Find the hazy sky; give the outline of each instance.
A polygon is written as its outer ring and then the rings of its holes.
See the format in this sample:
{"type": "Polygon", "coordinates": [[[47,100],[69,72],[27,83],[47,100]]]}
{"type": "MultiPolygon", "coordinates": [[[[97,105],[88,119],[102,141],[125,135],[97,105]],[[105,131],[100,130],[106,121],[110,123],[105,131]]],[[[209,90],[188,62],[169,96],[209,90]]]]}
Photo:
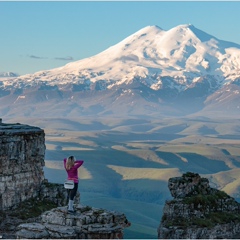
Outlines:
{"type": "Polygon", "coordinates": [[[191,23],[196,27],[222,40],[234,42],[240,44],[240,2],[236,1],[231,2],[215,1],[210,2],[204,1],[199,2],[193,1],[165,1],[134,1],[130,2],[126,1],[76,1],[66,2],[68,1],[12,2],[0,1],[0,72],[5,72],[10,71],[20,74],[33,73],[37,71],[49,69],[62,66],[72,61],[75,61],[95,55],[111,46],[116,44],[125,38],[139,30],[149,25],[157,25],[166,31],[178,25],[191,23]]]}

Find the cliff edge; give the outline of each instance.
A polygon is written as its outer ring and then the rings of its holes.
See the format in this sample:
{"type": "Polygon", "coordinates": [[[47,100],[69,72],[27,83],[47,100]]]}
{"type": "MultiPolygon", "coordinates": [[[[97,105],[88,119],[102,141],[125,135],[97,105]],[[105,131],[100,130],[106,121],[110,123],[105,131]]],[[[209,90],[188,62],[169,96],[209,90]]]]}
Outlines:
{"type": "Polygon", "coordinates": [[[123,229],[131,224],[127,220],[124,214],[111,211],[107,211],[103,209],[99,209],[86,206],[75,206],[76,212],[75,214],[68,214],[66,207],[59,207],[43,213],[40,218],[38,222],[34,222],[30,223],[20,224],[17,228],[16,237],[22,239],[20,238],[40,239],[38,238],[51,239],[55,238],[62,239],[123,239],[123,229]]]}
{"type": "Polygon", "coordinates": [[[45,178],[43,169],[45,153],[45,131],[37,127],[16,123],[3,123],[0,117],[0,218],[0,238],[7,239],[22,238],[20,239],[49,238],[74,238],[78,239],[82,238],[86,239],[101,238],[123,238],[123,229],[131,225],[124,214],[86,206],[78,206],[80,195],[78,191],[74,200],[76,211],[75,215],[68,214],[67,209],[68,195],[62,184],[49,183],[45,178]]]}
{"type": "Polygon", "coordinates": [[[210,187],[208,178],[201,178],[198,173],[187,172],[180,177],[170,178],[168,182],[168,187],[174,200],[167,200],[163,209],[163,215],[158,230],[158,239],[233,239],[240,235],[240,204],[224,192],[210,187]]]}

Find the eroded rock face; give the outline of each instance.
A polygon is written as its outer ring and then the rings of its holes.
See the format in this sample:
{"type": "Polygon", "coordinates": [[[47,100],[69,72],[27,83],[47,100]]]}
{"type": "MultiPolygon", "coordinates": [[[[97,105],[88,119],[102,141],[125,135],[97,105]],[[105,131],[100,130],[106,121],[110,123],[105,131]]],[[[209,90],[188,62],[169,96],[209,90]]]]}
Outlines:
{"type": "Polygon", "coordinates": [[[123,214],[111,211],[107,211],[102,209],[92,208],[88,206],[76,206],[76,214],[67,214],[67,207],[59,207],[46,212],[41,215],[41,219],[39,222],[29,223],[25,223],[18,226],[18,230],[16,233],[16,238],[28,238],[33,239],[40,238],[49,239],[47,238],[70,239],[123,239],[123,229],[129,226],[129,222],[127,220],[125,215],[123,214]]]}
{"type": "Polygon", "coordinates": [[[196,239],[203,238],[201,239],[234,238],[240,233],[240,204],[233,198],[226,194],[226,193],[210,187],[208,179],[204,178],[201,178],[199,174],[189,172],[181,176],[183,177],[170,178],[168,183],[169,189],[174,199],[166,202],[163,210],[163,214],[158,231],[158,239],[196,239]]]}
{"type": "Polygon", "coordinates": [[[19,124],[5,124],[0,121],[0,194],[0,210],[5,210],[14,206],[23,201],[37,196],[41,185],[44,180],[44,174],[43,170],[45,150],[45,135],[43,130],[37,127],[19,124]]]}
{"type": "MultiPolygon", "coordinates": [[[[11,208],[17,207],[19,203],[32,198],[36,198],[47,199],[54,202],[60,206],[66,205],[67,197],[67,192],[61,184],[52,184],[47,181],[44,176],[43,166],[45,165],[44,159],[45,155],[45,135],[43,130],[37,127],[20,124],[5,124],[0,121],[0,197],[0,210],[7,210],[11,208]]],[[[76,197],[76,199],[79,203],[79,192],[76,197]]]]}

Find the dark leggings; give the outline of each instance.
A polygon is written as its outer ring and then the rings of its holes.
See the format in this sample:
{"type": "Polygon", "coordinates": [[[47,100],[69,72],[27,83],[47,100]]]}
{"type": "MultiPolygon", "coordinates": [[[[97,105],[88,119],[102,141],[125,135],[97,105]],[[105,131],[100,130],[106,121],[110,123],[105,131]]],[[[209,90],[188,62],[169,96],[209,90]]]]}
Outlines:
{"type": "Polygon", "coordinates": [[[73,200],[76,195],[78,188],[78,183],[74,183],[74,188],[68,191],[69,199],[72,200],[73,200]]]}

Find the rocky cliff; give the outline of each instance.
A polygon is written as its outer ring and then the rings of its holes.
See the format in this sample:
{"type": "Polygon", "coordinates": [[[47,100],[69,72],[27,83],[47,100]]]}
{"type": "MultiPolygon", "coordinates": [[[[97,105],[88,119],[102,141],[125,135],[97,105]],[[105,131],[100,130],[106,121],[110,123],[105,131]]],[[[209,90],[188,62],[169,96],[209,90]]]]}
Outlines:
{"type": "Polygon", "coordinates": [[[75,206],[77,209],[76,215],[71,215],[67,213],[67,191],[62,184],[56,184],[50,183],[45,179],[43,170],[45,151],[45,135],[43,130],[37,127],[20,124],[4,124],[0,118],[0,218],[0,238],[97,238],[123,238],[123,229],[130,225],[124,214],[112,212],[101,209],[95,209],[89,206],[85,207],[78,205],[80,196],[79,191],[75,198],[75,206]]]}
{"type": "Polygon", "coordinates": [[[173,200],[166,201],[163,211],[162,217],[158,231],[158,239],[164,239],[220,239],[224,238],[229,239],[236,238],[240,233],[240,204],[224,192],[210,187],[208,179],[200,177],[200,175],[196,173],[187,172],[180,177],[170,178],[168,182],[168,186],[172,196],[173,200]]]}
{"type": "Polygon", "coordinates": [[[0,200],[0,210],[5,210],[17,205],[19,203],[23,201],[37,196],[40,188],[44,180],[43,165],[44,167],[45,141],[44,131],[39,128],[21,124],[4,124],[1,120],[0,125],[0,200]]]}

